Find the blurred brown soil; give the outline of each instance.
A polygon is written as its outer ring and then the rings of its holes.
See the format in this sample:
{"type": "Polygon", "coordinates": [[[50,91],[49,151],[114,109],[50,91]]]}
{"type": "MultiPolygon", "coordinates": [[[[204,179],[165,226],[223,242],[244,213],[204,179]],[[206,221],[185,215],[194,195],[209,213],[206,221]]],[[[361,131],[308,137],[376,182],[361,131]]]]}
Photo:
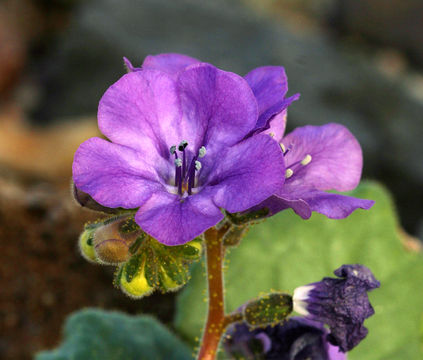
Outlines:
{"type": "Polygon", "coordinates": [[[0,115],[0,235],[1,247],[0,258],[0,359],[29,359],[37,351],[54,347],[59,341],[63,322],[69,313],[87,306],[97,306],[110,309],[119,309],[130,313],[143,312],[156,314],[162,321],[169,322],[172,316],[174,295],[165,296],[158,294],[139,301],[130,300],[112,285],[113,269],[88,263],[79,254],[77,248],[78,237],[85,222],[97,218],[97,214],[79,208],[70,197],[69,186],[73,153],[81,141],[97,134],[95,119],[81,120],[69,124],[48,129],[44,131],[29,129],[20,118],[19,111],[11,107],[0,115]]]}

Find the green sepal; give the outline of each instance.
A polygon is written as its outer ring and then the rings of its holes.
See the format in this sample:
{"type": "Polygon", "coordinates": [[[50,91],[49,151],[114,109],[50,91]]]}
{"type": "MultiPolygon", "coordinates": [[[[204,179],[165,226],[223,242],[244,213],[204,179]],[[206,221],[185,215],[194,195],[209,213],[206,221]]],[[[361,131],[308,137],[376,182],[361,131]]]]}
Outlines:
{"type": "Polygon", "coordinates": [[[243,319],[251,326],[259,326],[276,324],[284,321],[288,315],[292,312],[293,308],[292,296],[285,293],[270,293],[259,298],[248,302],[243,310],[243,319]]]}
{"type": "Polygon", "coordinates": [[[153,287],[157,287],[160,286],[159,277],[159,266],[156,255],[153,249],[149,247],[145,249],[146,260],[145,267],[145,274],[147,281],[148,284],[153,287]]]}
{"type": "Polygon", "coordinates": [[[237,246],[241,241],[244,236],[245,236],[249,229],[249,224],[245,224],[241,225],[232,225],[230,228],[223,237],[223,242],[224,246],[237,246]]]}
{"type": "Polygon", "coordinates": [[[179,258],[191,262],[197,260],[199,260],[202,254],[202,243],[203,239],[200,237],[198,237],[193,240],[183,245],[178,246],[166,247],[166,250],[170,252],[175,258],[179,258]]]}
{"type": "Polygon", "coordinates": [[[257,221],[266,217],[269,213],[269,209],[268,208],[264,208],[256,211],[254,211],[247,213],[233,213],[225,212],[227,217],[233,225],[241,225],[257,221]]]}
{"type": "Polygon", "coordinates": [[[121,233],[127,234],[135,232],[140,230],[140,228],[138,224],[135,221],[134,217],[129,217],[125,222],[121,224],[119,229],[121,233]]]}
{"type": "Polygon", "coordinates": [[[125,275],[126,281],[129,282],[134,278],[141,269],[141,266],[143,263],[144,254],[137,254],[132,257],[129,261],[124,264],[122,268],[123,268],[125,275]]]}
{"type": "Polygon", "coordinates": [[[137,253],[137,252],[143,244],[144,236],[139,236],[135,241],[129,248],[130,253],[133,254],[137,253]]]}
{"type": "Polygon", "coordinates": [[[159,256],[159,263],[161,267],[169,278],[178,285],[183,285],[188,279],[188,277],[184,265],[171,256],[167,254],[162,252],[159,256]]]}

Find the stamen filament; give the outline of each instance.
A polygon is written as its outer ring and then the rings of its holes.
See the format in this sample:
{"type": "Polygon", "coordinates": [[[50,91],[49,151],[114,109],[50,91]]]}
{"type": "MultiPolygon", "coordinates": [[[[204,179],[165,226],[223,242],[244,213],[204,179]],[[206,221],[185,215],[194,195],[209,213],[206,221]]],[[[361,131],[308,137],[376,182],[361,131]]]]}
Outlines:
{"type": "Polygon", "coordinates": [[[175,172],[175,186],[178,186],[178,192],[181,196],[182,194],[182,182],[181,167],[182,163],[181,159],[177,158],[176,158],[174,162],[176,167],[175,172]]]}
{"type": "Polygon", "coordinates": [[[197,157],[194,157],[191,162],[188,172],[187,177],[188,175],[188,194],[191,195],[192,193],[192,188],[194,187],[195,175],[195,165],[197,157]]]}
{"type": "Polygon", "coordinates": [[[184,178],[186,174],[186,155],[185,150],[183,150],[183,154],[182,169],[182,178],[184,178]]]}
{"type": "Polygon", "coordinates": [[[182,176],[181,171],[182,173],[182,169],[181,167],[177,167],[176,170],[177,175],[178,179],[178,191],[179,195],[183,196],[182,195],[182,176]]]}

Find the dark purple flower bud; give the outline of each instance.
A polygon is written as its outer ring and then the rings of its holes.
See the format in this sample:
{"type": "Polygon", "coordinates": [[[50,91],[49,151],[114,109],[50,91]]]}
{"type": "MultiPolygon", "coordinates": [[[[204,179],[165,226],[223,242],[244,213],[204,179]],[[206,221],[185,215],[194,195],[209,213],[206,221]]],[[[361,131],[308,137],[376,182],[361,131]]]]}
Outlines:
{"type": "Polygon", "coordinates": [[[283,323],[275,326],[270,326],[251,329],[246,323],[240,323],[229,326],[223,341],[225,351],[235,359],[243,359],[250,360],[254,359],[275,360],[345,360],[346,356],[339,348],[330,344],[326,339],[327,335],[327,331],[322,324],[303,318],[298,318],[294,317],[283,323]]]}
{"type": "Polygon", "coordinates": [[[327,338],[330,343],[338,346],[344,353],[354,348],[367,335],[368,331],[363,325],[364,320],[374,314],[374,310],[369,301],[367,292],[379,287],[380,283],[375,278],[372,273],[366,266],[358,265],[344,265],[333,272],[340,279],[332,278],[323,278],[322,281],[297,288],[294,292],[293,300],[294,302],[294,310],[312,320],[316,321],[329,325],[330,332],[327,338]]]}

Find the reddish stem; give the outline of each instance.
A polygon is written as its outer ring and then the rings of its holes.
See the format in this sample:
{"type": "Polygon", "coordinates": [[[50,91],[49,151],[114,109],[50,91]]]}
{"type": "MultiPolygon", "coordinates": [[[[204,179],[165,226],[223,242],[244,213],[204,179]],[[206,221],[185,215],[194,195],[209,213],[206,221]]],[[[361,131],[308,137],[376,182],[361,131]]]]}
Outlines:
{"type": "Polygon", "coordinates": [[[222,241],[222,234],[213,228],[205,232],[206,255],[207,267],[208,295],[208,312],[207,321],[205,326],[200,350],[197,359],[200,360],[214,360],[218,350],[219,343],[227,322],[225,318],[224,309],[223,276],[222,269],[224,253],[222,241]]]}

